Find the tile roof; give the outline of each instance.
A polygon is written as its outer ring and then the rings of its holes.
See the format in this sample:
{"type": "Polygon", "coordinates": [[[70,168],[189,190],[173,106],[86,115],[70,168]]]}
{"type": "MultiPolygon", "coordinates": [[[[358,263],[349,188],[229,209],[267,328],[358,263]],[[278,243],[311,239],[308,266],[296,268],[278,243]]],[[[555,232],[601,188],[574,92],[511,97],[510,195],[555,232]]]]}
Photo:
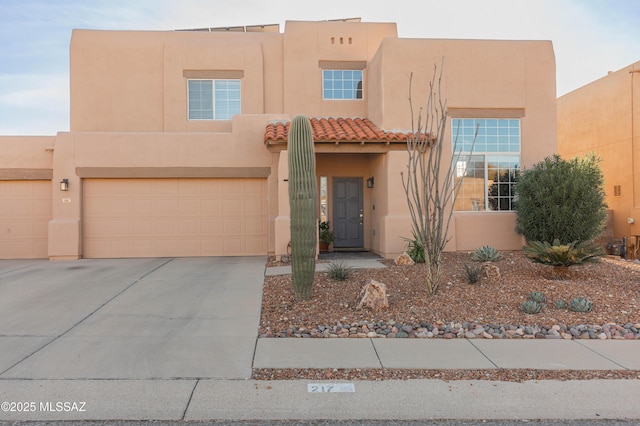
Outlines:
{"type": "MultiPolygon", "coordinates": [[[[402,132],[386,131],[379,128],[367,118],[331,118],[310,118],[314,141],[316,143],[328,142],[333,143],[352,142],[362,143],[369,142],[398,143],[405,143],[407,138],[412,136],[412,132],[402,132]]],[[[264,141],[267,145],[287,142],[290,122],[277,121],[268,123],[264,135],[264,141]]]]}

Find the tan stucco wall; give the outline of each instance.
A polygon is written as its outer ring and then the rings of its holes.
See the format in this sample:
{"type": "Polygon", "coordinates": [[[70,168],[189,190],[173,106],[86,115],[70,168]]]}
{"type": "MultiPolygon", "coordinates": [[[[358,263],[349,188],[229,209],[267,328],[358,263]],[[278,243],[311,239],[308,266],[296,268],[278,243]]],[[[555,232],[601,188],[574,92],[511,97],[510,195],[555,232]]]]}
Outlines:
{"type": "Polygon", "coordinates": [[[56,140],[55,136],[0,136],[0,151],[3,153],[0,156],[0,179],[24,179],[29,177],[24,175],[26,169],[46,171],[45,170],[51,171],[52,167],[53,149],[56,140]]]}
{"type": "Polygon", "coordinates": [[[242,33],[239,39],[236,34],[221,32],[163,32],[74,30],[71,42],[70,60],[71,86],[71,132],[211,132],[230,131],[230,123],[223,121],[187,120],[187,94],[184,71],[240,70],[244,72],[241,91],[243,114],[282,113],[282,35],[271,33],[242,33]]]}
{"type": "Polygon", "coordinates": [[[364,100],[352,100],[322,101],[322,75],[319,61],[364,61],[368,63],[374,56],[382,40],[386,37],[398,37],[395,23],[312,22],[287,21],[284,36],[284,80],[286,84],[284,100],[284,112],[293,115],[301,114],[318,117],[332,116],[337,117],[368,117],[367,104],[368,67],[363,70],[364,88],[365,92],[364,100]]]}
{"type": "Polygon", "coordinates": [[[581,157],[593,153],[601,159],[601,166],[605,180],[606,203],[613,212],[613,232],[615,238],[640,234],[640,173],[638,169],[640,162],[640,61],[622,69],[563,96],[558,99],[558,147],[560,155],[565,158],[581,157]],[[614,196],[614,186],[620,186],[621,196],[614,196]],[[634,217],[635,223],[630,225],[626,220],[634,217]]]}
{"type": "MultiPolygon", "coordinates": [[[[0,142],[19,154],[3,158],[3,169],[48,167],[52,176],[53,217],[49,225],[49,257],[54,258],[77,258],[82,256],[82,183],[84,178],[241,177],[267,177],[268,195],[269,253],[284,254],[289,240],[286,151],[269,151],[263,144],[265,125],[270,120],[288,120],[299,113],[314,117],[369,117],[378,127],[389,130],[409,130],[408,75],[414,71],[415,107],[422,106],[434,65],[445,59],[442,91],[452,117],[521,117],[522,143],[522,163],[525,167],[556,151],[555,59],[550,41],[431,40],[398,39],[395,23],[321,22],[288,21],[283,33],[108,31],[74,30],[70,48],[71,94],[71,132],[17,147],[17,141],[0,142]],[[191,121],[187,119],[187,76],[221,71],[241,74],[242,114],[229,121],[191,121]],[[364,100],[323,101],[321,70],[326,65],[352,63],[363,68],[364,77],[364,100]],[[62,178],[70,179],[70,190],[62,194],[56,186],[62,178]],[[48,144],[55,145],[54,152],[41,149],[48,144]]],[[[365,247],[389,257],[402,252],[411,228],[399,171],[406,169],[406,152],[379,144],[324,144],[318,147],[318,175],[375,177],[375,188],[364,188],[365,247]]],[[[486,243],[503,250],[520,248],[520,239],[513,231],[514,213],[456,214],[451,229],[450,250],[471,249],[486,243]]],[[[451,135],[447,126],[445,158],[449,158],[451,135]]]]}
{"type": "MultiPolygon", "coordinates": [[[[448,107],[449,117],[521,118],[521,166],[528,167],[557,151],[556,118],[555,58],[551,42],[541,41],[439,40],[397,39],[388,38],[384,40],[368,71],[379,82],[369,91],[369,114],[373,121],[387,129],[410,129],[409,76],[413,73],[412,88],[412,101],[415,114],[426,105],[429,83],[434,73],[434,65],[438,66],[437,78],[444,61],[440,92],[448,107]]],[[[447,250],[471,250],[486,244],[505,250],[521,249],[523,239],[515,233],[515,213],[503,212],[454,213],[450,229],[451,239],[447,250]]],[[[403,250],[403,241],[393,236],[410,236],[409,220],[399,172],[406,169],[406,152],[396,152],[388,155],[388,170],[393,171],[385,177],[386,199],[382,206],[387,213],[382,222],[384,241],[379,249],[389,256],[403,250]]],[[[446,128],[444,158],[450,158],[452,134],[449,122],[446,128]]]]}
{"type": "Polygon", "coordinates": [[[81,240],[82,222],[82,179],[108,177],[133,178],[200,177],[266,177],[271,188],[278,176],[271,176],[274,157],[261,145],[264,129],[268,120],[282,118],[281,116],[244,115],[233,117],[231,133],[164,133],[82,132],[60,133],[56,139],[53,181],[57,182],[66,177],[70,182],[68,192],[54,192],[54,213],[50,228],[50,235],[56,237],[49,240],[49,255],[53,258],[77,258],[82,256],[81,240]]]}

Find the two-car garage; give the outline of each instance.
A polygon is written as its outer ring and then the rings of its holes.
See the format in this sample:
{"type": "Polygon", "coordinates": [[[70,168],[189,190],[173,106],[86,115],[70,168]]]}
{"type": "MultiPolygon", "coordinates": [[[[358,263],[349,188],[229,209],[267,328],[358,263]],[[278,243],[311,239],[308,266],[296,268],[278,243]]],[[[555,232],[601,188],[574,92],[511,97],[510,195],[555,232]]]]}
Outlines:
{"type": "Polygon", "coordinates": [[[83,179],[83,239],[82,256],[87,258],[214,256],[265,255],[268,249],[267,240],[267,180],[263,178],[164,178],[160,179],[83,179]]]}

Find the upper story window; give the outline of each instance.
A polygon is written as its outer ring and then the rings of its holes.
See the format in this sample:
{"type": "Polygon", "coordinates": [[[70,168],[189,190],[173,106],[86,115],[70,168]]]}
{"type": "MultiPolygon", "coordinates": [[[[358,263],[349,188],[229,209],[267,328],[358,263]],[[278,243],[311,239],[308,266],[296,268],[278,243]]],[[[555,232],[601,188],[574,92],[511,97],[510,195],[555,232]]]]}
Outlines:
{"type": "Polygon", "coordinates": [[[231,120],[232,116],[241,113],[241,100],[240,79],[190,79],[188,82],[188,116],[189,120],[231,120]]]}
{"type": "Polygon", "coordinates": [[[323,99],[328,100],[351,100],[363,98],[363,74],[362,70],[331,69],[322,69],[323,83],[323,99]]]}
{"type": "Polygon", "coordinates": [[[519,175],[520,167],[521,136],[519,119],[453,119],[452,121],[452,136],[453,142],[460,155],[454,158],[455,164],[453,168],[455,184],[461,186],[454,207],[456,211],[512,211],[515,185],[519,175]],[[473,141],[477,128],[477,135],[474,146],[473,141]]]}

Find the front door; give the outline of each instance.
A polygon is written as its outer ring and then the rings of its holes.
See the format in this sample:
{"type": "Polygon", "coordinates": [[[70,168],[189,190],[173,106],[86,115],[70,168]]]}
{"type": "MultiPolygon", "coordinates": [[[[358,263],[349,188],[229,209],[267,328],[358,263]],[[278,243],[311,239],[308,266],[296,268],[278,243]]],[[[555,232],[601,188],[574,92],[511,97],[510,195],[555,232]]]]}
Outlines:
{"type": "Polygon", "coordinates": [[[363,248],[364,244],[363,235],[363,182],[361,177],[349,178],[339,178],[333,177],[333,230],[336,237],[334,241],[334,248],[363,248]]]}

